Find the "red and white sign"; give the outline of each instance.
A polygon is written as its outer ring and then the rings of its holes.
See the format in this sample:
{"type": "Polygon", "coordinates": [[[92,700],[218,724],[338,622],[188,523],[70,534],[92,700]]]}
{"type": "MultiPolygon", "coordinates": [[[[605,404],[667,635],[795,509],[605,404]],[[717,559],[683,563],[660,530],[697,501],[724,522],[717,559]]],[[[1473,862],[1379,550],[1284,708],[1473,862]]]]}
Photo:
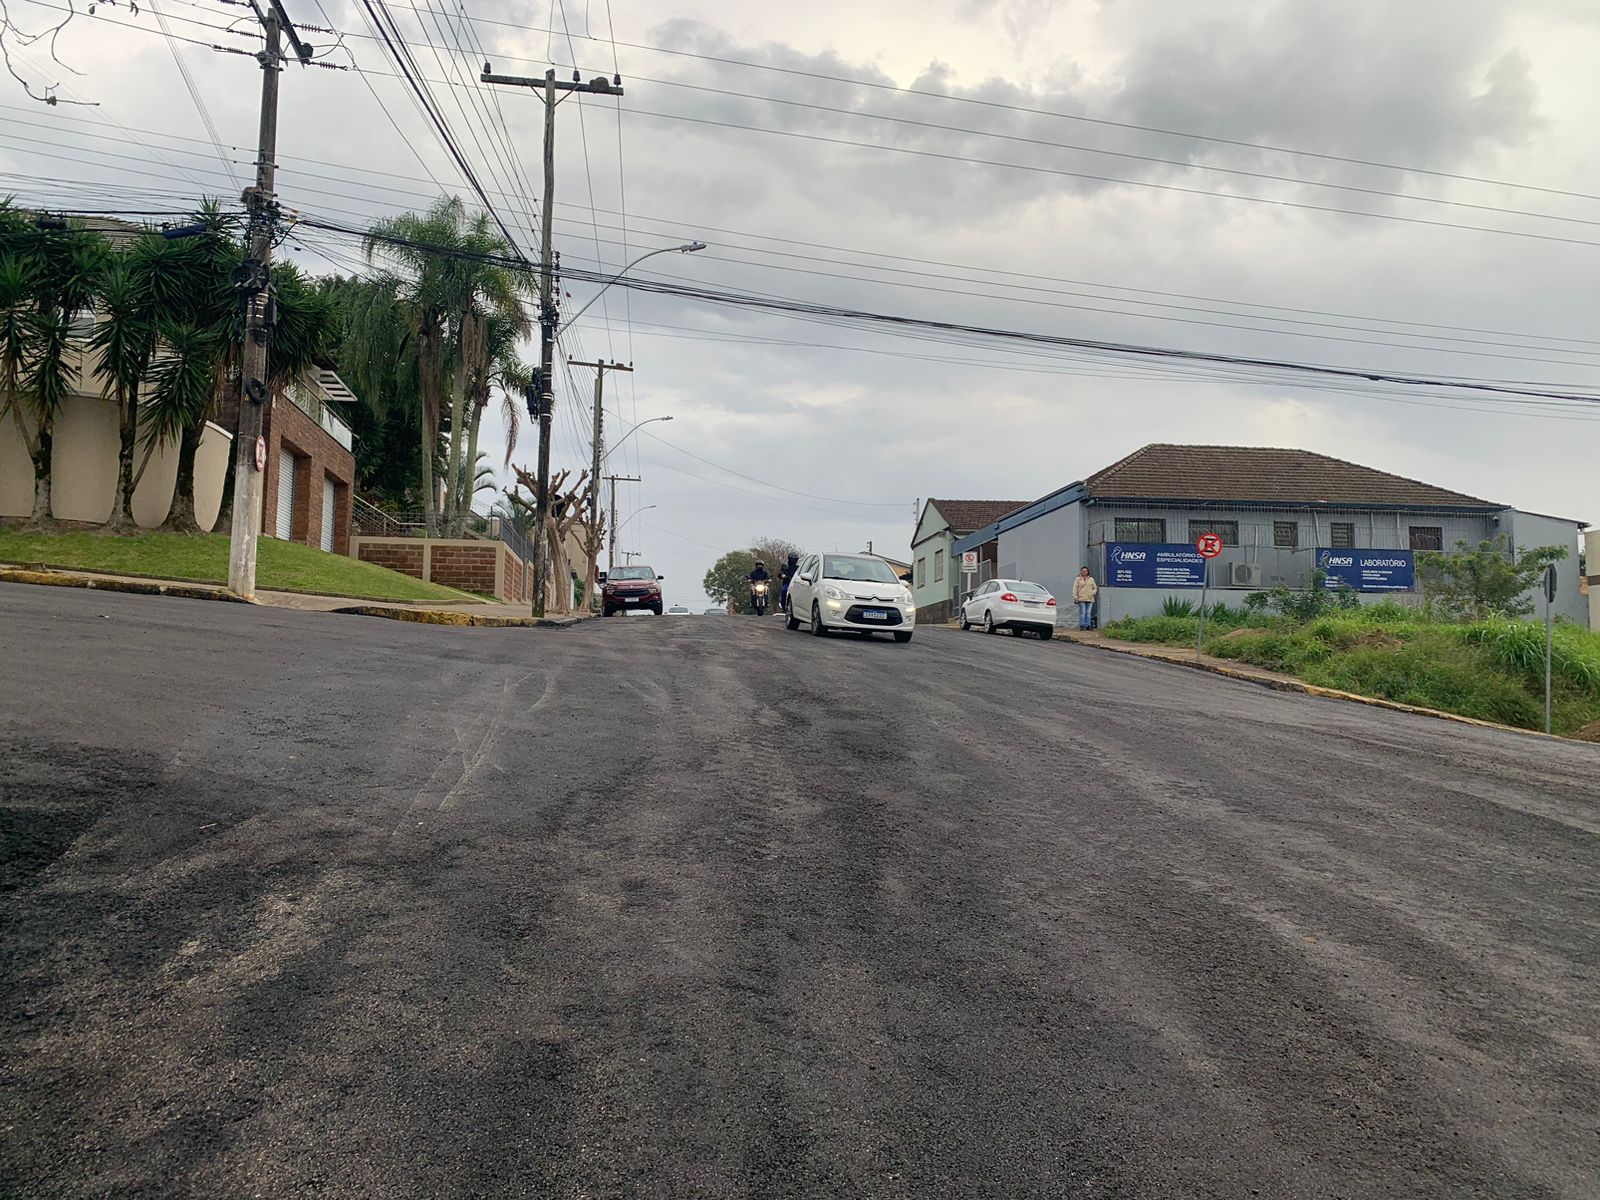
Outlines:
{"type": "Polygon", "coordinates": [[[1196,542],[1196,550],[1203,558],[1212,559],[1221,554],[1223,547],[1223,542],[1220,536],[1214,533],[1207,533],[1200,536],[1196,542]]]}
{"type": "Polygon", "coordinates": [[[972,573],[977,572],[979,564],[977,551],[969,550],[962,553],[962,568],[963,572],[972,573]]]}
{"type": "Polygon", "coordinates": [[[254,458],[256,471],[263,471],[267,461],[267,449],[264,436],[259,436],[256,440],[254,458]]]}

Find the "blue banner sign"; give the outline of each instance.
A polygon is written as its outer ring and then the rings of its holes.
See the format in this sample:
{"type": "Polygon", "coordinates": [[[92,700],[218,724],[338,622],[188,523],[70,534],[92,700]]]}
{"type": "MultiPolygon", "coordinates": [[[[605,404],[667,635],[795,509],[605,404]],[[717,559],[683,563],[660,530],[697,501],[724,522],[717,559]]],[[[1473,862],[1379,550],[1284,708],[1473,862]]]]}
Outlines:
{"type": "Polygon", "coordinates": [[[1113,542],[1107,544],[1106,583],[1111,586],[1143,588],[1200,588],[1204,585],[1206,561],[1191,544],[1128,543],[1113,542]]]}
{"type": "Polygon", "coordinates": [[[1319,548],[1316,553],[1317,568],[1325,573],[1324,588],[1336,589],[1342,584],[1361,592],[1411,591],[1414,587],[1414,556],[1411,550],[1319,548]]]}

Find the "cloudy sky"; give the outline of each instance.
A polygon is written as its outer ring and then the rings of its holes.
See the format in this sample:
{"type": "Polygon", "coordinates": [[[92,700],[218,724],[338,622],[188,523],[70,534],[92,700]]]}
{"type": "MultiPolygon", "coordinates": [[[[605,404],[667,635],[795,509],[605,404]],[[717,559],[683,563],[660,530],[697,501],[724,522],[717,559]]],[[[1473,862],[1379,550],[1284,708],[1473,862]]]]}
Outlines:
{"type": "MultiPolygon", "coordinates": [[[[705,253],[652,258],[641,276],[968,325],[1427,376],[1600,388],[1600,335],[1592,321],[1599,254],[1600,8],[1586,0],[1206,0],[885,0],[788,6],[691,0],[566,0],[565,5],[468,0],[452,6],[389,5],[458,140],[499,212],[531,252],[531,193],[538,191],[540,110],[533,97],[473,83],[485,57],[502,73],[623,74],[626,97],[577,100],[559,109],[556,242],[569,266],[618,270],[630,256],[699,237],[705,253]]],[[[1600,520],[1600,413],[1454,393],[1165,363],[778,315],[613,289],[565,335],[572,357],[633,361],[608,398],[612,438],[642,419],[671,415],[619,444],[607,467],[645,480],[620,489],[621,541],[668,576],[668,600],[704,605],[698,582],[716,553],[766,535],[814,547],[905,553],[919,497],[1033,498],[1153,441],[1278,445],[1318,450],[1536,511],[1600,520]]],[[[11,79],[0,97],[0,187],[57,207],[148,207],[235,190],[150,7],[83,4],[54,44],[5,39],[17,74],[69,103],[38,105],[11,79]]],[[[280,129],[281,191],[300,212],[355,225],[468,190],[374,37],[363,8],[340,0],[285,0],[292,17],[343,34],[307,33],[331,69],[286,71],[280,129]]],[[[238,181],[249,173],[260,75],[247,56],[176,45],[238,181]]],[[[247,9],[218,0],[162,0],[160,11],[175,35],[244,49],[247,9]]],[[[557,466],[586,466],[590,372],[575,369],[560,396],[553,455],[557,466]]],[[[303,228],[287,252],[314,271],[355,261],[349,241],[303,228]]],[[[30,34],[61,18],[66,0],[10,0],[12,20],[30,34]]],[[[572,281],[569,313],[594,294],[572,281]]]]}

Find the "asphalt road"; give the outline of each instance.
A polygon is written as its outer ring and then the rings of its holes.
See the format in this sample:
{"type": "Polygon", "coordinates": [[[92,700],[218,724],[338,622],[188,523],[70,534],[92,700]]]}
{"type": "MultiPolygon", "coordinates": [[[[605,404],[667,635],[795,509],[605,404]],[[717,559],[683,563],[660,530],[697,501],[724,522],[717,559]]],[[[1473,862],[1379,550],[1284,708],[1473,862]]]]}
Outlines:
{"type": "Polygon", "coordinates": [[[785,633],[777,620],[621,619],[561,631],[449,629],[165,599],[0,586],[0,1196],[23,1197],[1034,1197],[1597,1197],[1600,1188],[1600,750],[1302,697],[1079,647],[924,629],[909,646],[785,633]]]}

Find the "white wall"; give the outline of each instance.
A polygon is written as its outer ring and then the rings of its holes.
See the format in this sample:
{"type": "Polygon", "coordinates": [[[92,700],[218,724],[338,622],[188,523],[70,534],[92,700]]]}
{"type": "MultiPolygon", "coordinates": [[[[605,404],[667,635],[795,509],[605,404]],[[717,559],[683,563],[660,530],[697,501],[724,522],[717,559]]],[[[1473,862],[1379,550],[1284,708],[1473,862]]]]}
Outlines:
{"type": "MultiPolygon", "coordinates": [[[[1580,527],[1573,521],[1512,510],[1502,514],[1501,529],[1510,537],[1513,552],[1549,546],[1563,546],[1568,550],[1567,558],[1556,564],[1557,580],[1557,596],[1552,609],[1558,615],[1581,625],[1589,625],[1589,611],[1578,582],[1580,527]]],[[[1535,601],[1534,615],[1542,618],[1544,611],[1543,591],[1536,588],[1527,597],[1535,601]]]]}
{"type": "Polygon", "coordinates": [[[1600,527],[1585,532],[1586,558],[1589,584],[1588,597],[1589,626],[1591,630],[1600,631],[1600,527]]]}

